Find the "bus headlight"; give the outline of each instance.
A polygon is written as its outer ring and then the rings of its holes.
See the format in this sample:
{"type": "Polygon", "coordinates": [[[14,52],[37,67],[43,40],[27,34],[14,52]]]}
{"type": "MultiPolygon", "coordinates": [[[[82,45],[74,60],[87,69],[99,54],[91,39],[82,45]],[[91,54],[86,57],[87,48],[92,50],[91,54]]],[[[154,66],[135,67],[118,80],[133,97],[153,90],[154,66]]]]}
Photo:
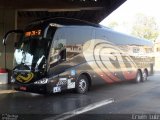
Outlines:
{"type": "Polygon", "coordinates": [[[12,76],[11,79],[11,83],[15,83],[15,80],[12,76]]]}
{"type": "Polygon", "coordinates": [[[48,83],[48,79],[46,78],[44,78],[40,80],[34,82],[34,84],[47,84],[48,83]]]}

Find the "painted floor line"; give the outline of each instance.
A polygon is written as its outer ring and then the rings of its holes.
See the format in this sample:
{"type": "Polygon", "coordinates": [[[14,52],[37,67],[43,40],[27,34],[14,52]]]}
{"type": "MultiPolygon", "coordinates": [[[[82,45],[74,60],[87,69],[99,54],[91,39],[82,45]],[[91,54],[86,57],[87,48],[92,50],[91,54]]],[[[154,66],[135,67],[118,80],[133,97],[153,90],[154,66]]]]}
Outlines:
{"type": "Polygon", "coordinates": [[[13,93],[17,92],[18,91],[12,90],[0,90],[0,94],[13,93]]]}
{"type": "Polygon", "coordinates": [[[89,111],[100,107],[114,102],[114,99],[110,98],[110,99],[105,100],[94,103],[84,107],[76,109],[72,111],[61,114],[54,117],[52,117],[44,119],[45,120],[65,120],[78,115],[89,111]]]}

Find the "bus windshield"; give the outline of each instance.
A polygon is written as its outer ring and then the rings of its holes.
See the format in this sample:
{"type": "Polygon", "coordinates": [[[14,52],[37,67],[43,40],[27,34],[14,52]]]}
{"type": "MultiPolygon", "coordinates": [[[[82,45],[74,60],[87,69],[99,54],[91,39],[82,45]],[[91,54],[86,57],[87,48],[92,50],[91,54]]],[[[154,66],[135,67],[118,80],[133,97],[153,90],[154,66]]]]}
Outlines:
{"type": "Polygon", "coordinates": [[[18,43],[14,55],[15,62],[14,63],[15,66],[23,64],[28,66],[30,70],[39,70],[43,68],[41,67],[45,64],[47,55],[47,49],[49,46],[49,40],[46,39],[40,36],[35,36],[25,37],[26,36],[22,37],[18,43]]]}

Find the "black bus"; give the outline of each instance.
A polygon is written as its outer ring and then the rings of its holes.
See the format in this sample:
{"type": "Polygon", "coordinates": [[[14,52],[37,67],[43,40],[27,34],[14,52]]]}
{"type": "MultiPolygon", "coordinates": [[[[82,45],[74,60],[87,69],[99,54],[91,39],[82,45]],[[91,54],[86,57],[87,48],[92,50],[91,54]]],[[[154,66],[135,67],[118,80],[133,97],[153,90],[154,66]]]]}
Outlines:
{"type": "Polygon", "coordinates": [[[3,43],[5,44],[6,38],[9,34],[13,32],[22,34],[15,45],[14,58],[14,67],[12,73],[12,80],[11,80],[14,85],[16,90],[31,92],[46,93],[55,93],[60,92],[64,90],[71,89],[75,89],[79,93],[83,93],[87,92],[92,85],[99,84],[110,83],[133,80],[137,83],[147,80],[147,77],[153,73],[154,59],[153,54],[153,43],[150,41],[133,37],[131,36],[116,32],[108,28],[103,27],[99,25],[86,22],[80,20],[67,18],[53,18],[51,19],[41,20],[33,22],[26,26],[25,30],[13,30],[6,33],[3,43]]]}

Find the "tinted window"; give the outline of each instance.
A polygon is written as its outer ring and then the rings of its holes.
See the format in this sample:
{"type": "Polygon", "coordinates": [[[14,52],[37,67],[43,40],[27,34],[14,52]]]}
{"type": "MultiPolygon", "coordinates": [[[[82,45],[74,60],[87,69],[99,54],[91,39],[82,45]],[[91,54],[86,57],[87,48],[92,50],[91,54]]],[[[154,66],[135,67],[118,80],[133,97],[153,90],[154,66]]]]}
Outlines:
{"type": "Polygon", "coordinates": [[[66,47],[67,53],[67,58],[71,58],[77,55],[82,52],[84,43],[92,39],[92,28],[88,27],[69,27],[71,28],[66,28],[67,36],[66,35],[67,39],[66,47]]]}
{"type": "Polygon", "coordinates": [[[59,63],[61,59],[62,60],[66,59],[66,42],[65,33],[63,29],[59,28],[59,30],[58,28],[55,34],[54,38],[52,42],[50,53],[50,64],[55,64],[55,65],[59,63]]]}

